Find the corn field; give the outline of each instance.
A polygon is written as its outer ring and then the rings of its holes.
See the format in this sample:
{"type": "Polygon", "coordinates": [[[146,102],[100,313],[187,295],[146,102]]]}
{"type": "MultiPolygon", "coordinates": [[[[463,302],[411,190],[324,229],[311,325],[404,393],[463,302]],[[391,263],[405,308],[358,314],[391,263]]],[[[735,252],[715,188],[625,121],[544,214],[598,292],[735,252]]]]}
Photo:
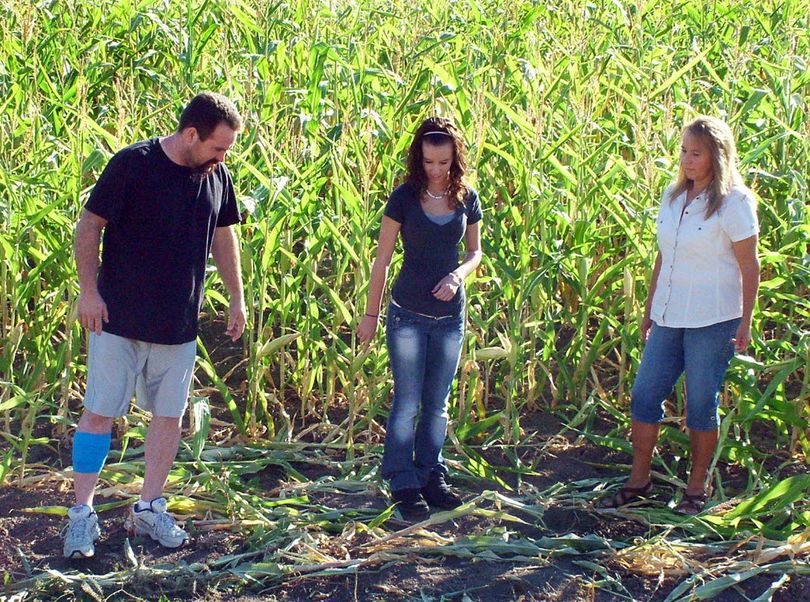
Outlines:
{"type": "MultiPolygon", "coordinates": [[[[226,348],[218,321],[229,306],[215,270],[210,270],[189,430],[169,482],[170,507],[204,531],[222,529],[235,541],[228,555],[181,565],[149,564],[126,542],[118,569],[94,576],[87,567],[44,570],[25,558],[23,575],[0,567],[7,597],[41,599],[68,592],[94,599],[145,580],[167,596],[197,585],[232,592],[370,571],[405,559],[454,557],[528,565],[555,558],[573,559],[598,595],[633,598],[613,570],[671,579],[660,599],[708,599],[763,574],[784,575],[767,589],[772,597],[793,576],[810,574],[810,209],[810,16],[808,1],[618,2],[453,0],[423,3],[394,0],[216,0],[158,1],[4,0],[0,8],[0,325],[0,487],[69,489],[70,461],[61,454],[78,419],[85,382],[86,334],[75,319],[78,282],[72,251],[74,225],[98,175],[114,152],[134,141],[173,132],[180,110],[195,93],[210,88],[234,99],[247,124],[228,160],[244,218],[240,231],[248,326],[239,348],[226,348]],[[742,176],[759,197],[761,284],[750,355],[734,358],[722,396],[721,440],[712,468],[717,508],[704,516],[685,520],[664,506],[626,512],[647,529],[645,537],[503,535],[515,524],[541,525],[551,505],[587,508],[627,470],[628,393],[641,356],[639,326],[655,255],[655,216],[662,192],[677,172],[681,125],[701,112],[723,117],[736,133],[742,176]],[[382,335],[365,351],[353,333],[363,312],[376,239],[387,195],[404,176],[406,148],[418,123],[433,113],[452,118],[466,135],[472,182],[483,200],[483,265],[467,282],[467,331],[458,378],[451,399],[451,429],[446,453],[453,471],[479,492],[458,510],[435,515],[419,528],[397,526],[389,508],[352,505],[352,494],[381,492],[377,469],[392,386],[382,335]],[[603,449],[602,474],[537,488],[531,476],[554,464],[553,445],[565,442],[603,449]],[[279,470],[285,484],[268,492],[246,477],[279,470]],[[441,528],[458,520],[480,525],[478,536],[449,536],[441,528]],[[536,431],[547,416],[559,417],[560,432],[546,441],[536,431]],[[344,505],[323,502],[329,492],[347,494],[344,505]],[[724,486],[731,466],[743,487],[724,486]]],[[[115,428],[121,443],[101,475],[110,510],[130,502],[140,489],[146,418],[137,412],[115,428]]],[[[673,419],[663,432],[653,467],[657,479],[675,489],[684,485],[688,436],[673,419]]],[[[52,502],[31,509],[36,516],[63,515],[67,509],[52,502]]],[[[603,511],[601,520],[628,520],[603,511]]]]}

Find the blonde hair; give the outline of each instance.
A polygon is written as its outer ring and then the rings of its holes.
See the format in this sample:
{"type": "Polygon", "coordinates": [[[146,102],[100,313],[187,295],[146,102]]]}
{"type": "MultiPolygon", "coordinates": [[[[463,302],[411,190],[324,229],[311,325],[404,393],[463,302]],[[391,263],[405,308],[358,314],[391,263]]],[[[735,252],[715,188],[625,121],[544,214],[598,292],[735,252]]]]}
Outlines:
{"type": "MultiPolygon", "coordinates": [[[[743,184],[742,178],[736,166],[737,152],[733,136],[730,128],[724,121],[712,116],[701,115],[692,121],[684,128],[682,136],[689,134],[701,139],[710,150],[712,157],[713,179],[707,188],[707,205],[705,216],[706,220],[719,210],[725,198],[734,186],[743,184]]],[[[683,164],[681,164],[675,181],[671,189],[669,201],[671,203],[682,193],[690,187],[692,182],[686,175],[683,164]]]]}

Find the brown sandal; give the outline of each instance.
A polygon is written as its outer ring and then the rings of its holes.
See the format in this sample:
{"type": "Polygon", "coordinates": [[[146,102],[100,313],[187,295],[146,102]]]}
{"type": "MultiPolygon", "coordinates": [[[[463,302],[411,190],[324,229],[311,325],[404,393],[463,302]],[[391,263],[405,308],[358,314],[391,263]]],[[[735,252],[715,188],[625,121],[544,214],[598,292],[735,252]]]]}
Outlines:
{"type": "Polygon", "coordinates": [[[600,503],[600,507],[605,508],[616,508],[630,504],[648,496],[652,490],[652,482],[648,481],[646,485],[637,488],[625,486],[613,495],[602,499],[600,503]]]}
{"type": "Polygon", "coordinates": [[[675,511],[687,515],[696,515],[702,512],[707,501],[707,497],[706,493],[692,494],[684,492],[681,502],[675,507],[675,511]]]}

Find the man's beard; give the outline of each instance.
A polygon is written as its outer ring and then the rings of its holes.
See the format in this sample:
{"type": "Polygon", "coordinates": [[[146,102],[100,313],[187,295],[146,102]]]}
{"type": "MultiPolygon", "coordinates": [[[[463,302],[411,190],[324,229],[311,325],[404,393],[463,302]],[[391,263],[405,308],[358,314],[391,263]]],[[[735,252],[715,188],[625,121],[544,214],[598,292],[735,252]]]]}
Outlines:
{"type": "Polygon", "coordinates": [[[196,179],[203,179],[212,173],[216,168],[220,161],[212,160],[192,169],[192,176],[196,179]]]}

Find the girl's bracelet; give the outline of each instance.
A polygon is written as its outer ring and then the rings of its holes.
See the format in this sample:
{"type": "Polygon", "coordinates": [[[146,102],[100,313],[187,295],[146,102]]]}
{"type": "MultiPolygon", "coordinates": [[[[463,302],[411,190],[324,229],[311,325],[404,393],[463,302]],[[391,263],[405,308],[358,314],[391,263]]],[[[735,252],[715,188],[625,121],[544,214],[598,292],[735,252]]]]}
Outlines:
{"type": "Polygon", "coordinates": [[[366,313],[365,316],[367,317],[371,317],[376,319],[379,318],[379,314],[374,314],[366,313]]]}

